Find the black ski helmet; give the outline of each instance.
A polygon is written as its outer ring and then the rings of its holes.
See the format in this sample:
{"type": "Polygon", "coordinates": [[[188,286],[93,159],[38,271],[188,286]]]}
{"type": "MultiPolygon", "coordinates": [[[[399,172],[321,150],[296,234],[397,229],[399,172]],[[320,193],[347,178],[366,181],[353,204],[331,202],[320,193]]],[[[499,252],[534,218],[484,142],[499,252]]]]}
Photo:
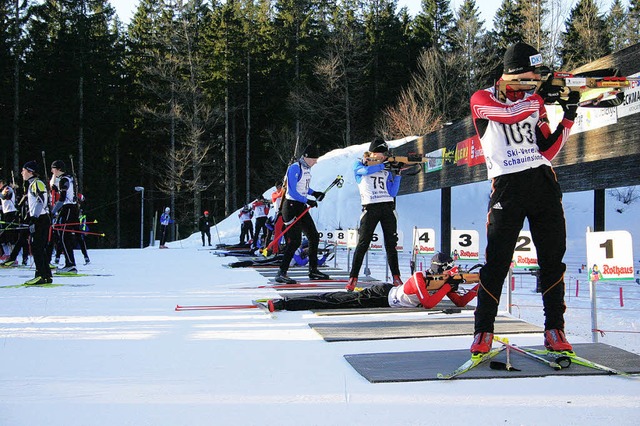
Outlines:
{"type": "Polygon", "coordinates": [[[387,143],[383,138],[377,137],[370,144],[369,148],[369,152],[378,153],[384,153],[390,150],[387,143]]]}
{"type": "Polygon", "coordinates": [[[64,162],[61,160],[56,160],[52,162],[51,167],[52,169],[56,169],[64,171],[66,170],[66,166],[64,162]]]}
{"type": "Polygon", "coordinates": [[[318,149],[315,145],[311,144],[304,149],[302,156],[306,158],[316,159],[319,158],[320,154],[318,149]]]}
{"type": "Polygon", "coordinates": [[[453,259],[449,256],[441,252],[438,252],[432,257],[431,261],[430,272],[433,274],[441,274],[450,269],[454,267],[454,263],[453,259]]]}

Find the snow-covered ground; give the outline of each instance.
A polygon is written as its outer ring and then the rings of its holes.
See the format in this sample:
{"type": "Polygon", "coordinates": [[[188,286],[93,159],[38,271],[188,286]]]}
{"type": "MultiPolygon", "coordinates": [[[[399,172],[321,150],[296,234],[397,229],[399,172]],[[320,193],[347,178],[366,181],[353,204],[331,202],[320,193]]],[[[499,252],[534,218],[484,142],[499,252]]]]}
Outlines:
{"type": "MultiPolygon", "coordinates": [[[[311,322],[421,317],[419,313],[319,317],[309,312],[280,312],[275,319],[257,310],[175,312],[175,305],[244,304],[255,298],[278,296],[272,289],[242,289],[267,283],[255,270],[223,268],[234,257],[217,257],[202,249],[199,234],[168,244],[171,249],[92,250],[92,263],[79,271],[103,276],[56,278],[55,282],[66,286],[51,288],[0,288],[0,425],[261,425],[459,425],[474,424],[569,425],[636,424],[640,415],[640,380],[608,376],[568,376],[521,379],[465,380],[370,384],[343,359],[345,354],[455,349],[468,349],[472,336],[328,343],[307,325],[311,322]]],[[[565,203],[569,233],[567,257],[567,332],[571,343],[591,342],[591,315],[586,273],[577,271],[585,261],[585,229],[592,221],[592,194],[566,194],[565,203]]],[[[313,214],[321,229],[356,226],[359,213],[357,190],[349,173],[351,162],[366,146],[331,152],[313,170],[312,188],[322,190],[338,173],[345,176],[344,188],[332,190],[313,214]]],[[[599,341],[640,354],[640,285],[633,282],[603,284],[598,288],[599,328],[608,331],[599,341]],[[619,288],[623,287],[624,307],[620,307],[619,288]]],[[[398,197],[398,213],[407,248],[413,226],[439,228],[439,194],[435,192],[398,197]]],[[[454,189],[453,225],[459,229],[483,229],[489,185],[480,184],[454,189]]],[[[513,315],[541,326],[541,303],[531,277],[517,275],[513,315]]],[[[623,214],[615,213],[615,205],[607,198],[607,229],[626,229],[638,240],[638,206],[632,205],[623,214]]],[[[234,214],[212,230],[212,242],[235,243],[240,231],[234,214]]],[[[0,285],[20,284],[32,276],[33,270],[1,269],[0,285]]],[[[384,254],[370,253],[369,264],[373,277],[385,278],[384,254]]],[[[540,334],[510,335],[512,342],[523,345],[541,345],[540,334]]],[[[402,276],[409,277],[408,253],[401,254],[402,276]]],[[[346,252],[339,252],[336,261],[339,268],[348,269],[346,252]]]]}

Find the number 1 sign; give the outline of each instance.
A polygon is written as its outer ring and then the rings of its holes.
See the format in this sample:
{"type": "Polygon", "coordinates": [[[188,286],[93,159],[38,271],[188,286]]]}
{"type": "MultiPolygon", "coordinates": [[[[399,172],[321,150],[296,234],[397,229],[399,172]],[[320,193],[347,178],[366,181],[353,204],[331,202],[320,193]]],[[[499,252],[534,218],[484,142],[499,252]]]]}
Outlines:
{"type": "Polygon", "coordinates": [[[590,274],[589,281],[608,280],[630,280],[634,279],[632,238],[629,232],[625,231],[607,231],[603,232],[587,232],[586,238],[587,250],[587,260],[590,274]]]}

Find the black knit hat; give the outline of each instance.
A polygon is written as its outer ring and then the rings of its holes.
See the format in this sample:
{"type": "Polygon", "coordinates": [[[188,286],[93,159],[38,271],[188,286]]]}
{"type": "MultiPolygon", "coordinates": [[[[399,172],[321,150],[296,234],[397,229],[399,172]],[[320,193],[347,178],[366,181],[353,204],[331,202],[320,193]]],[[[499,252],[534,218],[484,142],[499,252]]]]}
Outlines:
{"type": "Polygon", "coordinates": [[[371,143],[369,147],[369,152],[386,153],[389,149],[388,145],[385,140],[379,137],[376,137],[371,143]]]}
{"type": "Polygon", "coordinates": [[[303,152],[302,156],[306,158],[311,158],[316,159],[320,157],[318,148],[314,145],[308,145],[303,152]]]}
{"type": "Polygon", "coordinates": [[[64,171],[66,170],[66,166],[63,160],[56,160],[52,162],[51,167],[52,168],[53,168],[64,171]]]}
{"type": "Polygon", "coordinates": [[[522,42],[517,42],[507,48],[503,58],[504,74],[519,74],[531,71],[535,71],[536,67],[542,66],[542,58],[539,52],[534,47],[522,42]]]}
{"type": "Polygon", "coordinates": [[[32,160],[25,163],[22,168],[34,174],[37,174],[38,165],[37,165],[36,161],[35,161],[32,160]]]}

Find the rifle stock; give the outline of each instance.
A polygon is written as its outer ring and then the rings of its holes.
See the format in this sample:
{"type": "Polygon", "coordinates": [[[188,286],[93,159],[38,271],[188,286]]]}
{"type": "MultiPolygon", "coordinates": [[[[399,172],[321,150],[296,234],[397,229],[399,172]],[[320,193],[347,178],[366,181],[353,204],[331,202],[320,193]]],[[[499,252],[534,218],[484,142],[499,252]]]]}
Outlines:
{"type": "Polygon", "coordinates": [[[427,283],[427,290],[438,290],[450,279],[457,281],[462,280],[462,283],[478,283],[480,279],[479,273],[459,273],[452,275],[445,274],[433,275],[426,275],[425,279],[427,283]]]}
{"type": "Polygon", "coordinates": [[[379,159],[375,157],[371,157],[371,153],[367,151],[363,156],[363,160],[366,165],[375,165],[387,162],[393,166],[401,163],[407,165],[423,164],[435,159],[453,160],[456,151],[447,151],[444,156],[440,157],[427,156],[423,154],[414,153],[410,153],[404,156],[394,155],[389,156],[385,159],[379,159]]]}

